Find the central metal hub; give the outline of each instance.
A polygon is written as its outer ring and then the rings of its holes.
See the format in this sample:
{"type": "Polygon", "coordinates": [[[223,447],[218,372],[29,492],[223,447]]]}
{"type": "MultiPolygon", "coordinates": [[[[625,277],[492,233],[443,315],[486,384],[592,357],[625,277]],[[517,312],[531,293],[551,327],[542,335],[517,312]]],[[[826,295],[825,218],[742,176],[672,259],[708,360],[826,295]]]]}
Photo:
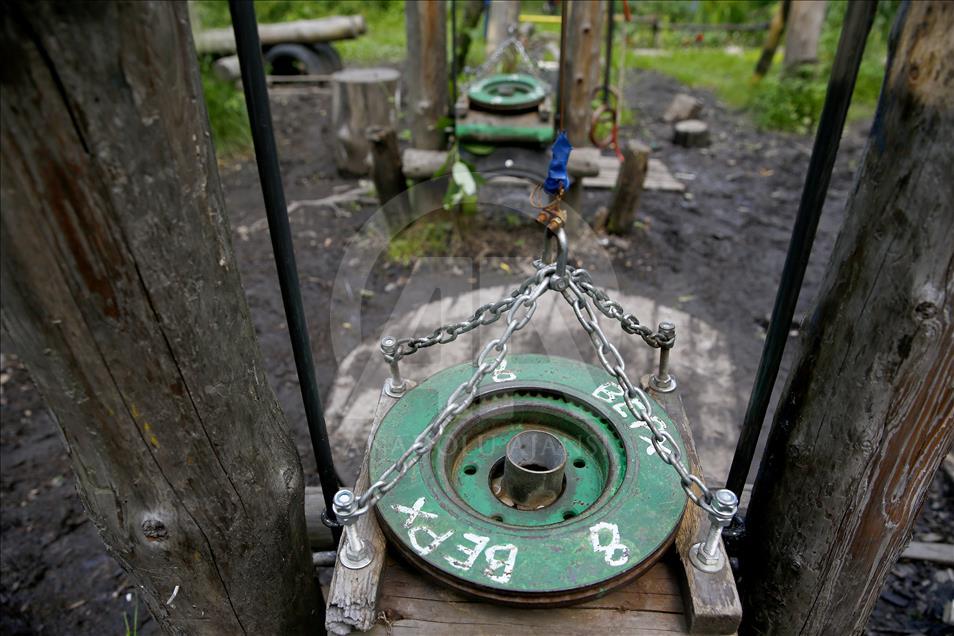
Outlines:
{"type": "Polygon", "coordinates": [[[498,499],[507,505],[524,510],[535,510],[543,508],[551,504],[559,498],[565,488],[565,477],[564,473],[567,457],[566,449],[557,437],[544,431],[536,430],[528,430],[514,435],[507,445],[502,476],[497,480],[492,480],[491,487],[498,499]]]}

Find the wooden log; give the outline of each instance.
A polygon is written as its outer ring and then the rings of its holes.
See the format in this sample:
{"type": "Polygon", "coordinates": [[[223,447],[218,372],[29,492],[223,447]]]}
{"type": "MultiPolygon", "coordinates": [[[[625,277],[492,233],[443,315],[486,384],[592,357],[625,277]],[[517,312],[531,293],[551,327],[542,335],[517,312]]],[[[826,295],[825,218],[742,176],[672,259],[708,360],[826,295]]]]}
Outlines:
{"type": "Polygon", "coordinates": [[[813,64],[818,61],[818,45],[825,18],[827,4],[826,0],[791,0],[785,36],[785,44],[783,64],[786,70],[790,71],[802,65],[813,64]]]}
{"type": "MultiPolygon", "coordinates": [[[[565,55],[561,61],[564,73],[563,95],[558,96],[558,100],[565,99],[566,103],[562,108],[565,121],[561,123],[572,145],[579,149],[590,145],[589,134],[592,117],[592,93],[600,81],[600,69],[601,28],[604,22],[605,0],[572,1],[567,8],[568,25],[565,55]]],[[[579,234],[585,221],[580,211],[583,188],[583,179],[574,179],[564,198],[567,215],[567,231],[572,235],[579,234]]]]}
{"type": "Polygon", "coordinates": [[[677,122],[673,126],[673,143],[677,145],[689,148],[709,146],[710,138],[708,127],[706,123],[699,120],[691,119],[677,122]]]}
{"type": "Polygon", "coordinates": [[[791,4],[791,0],[783,0],[777,4],[772,18],[760,56],[753,75],[753,82],[759,82],[765,75],[771,66],[776,51],[784,32],[791,4]]]}
{"type": "MultiPolygon", "coordinates": [[[[701,540],[708,528],[708,518],[702,510],[690,502],[676,536],[675,544],[681,566],[679,570],[686,616],[691,633],[710,634],[726,634],[735,633],[742,619],[742,607],[732,571],[728,564],[728,558],[721,540],[719,549],[726,565],[719,571],[714,573],[703,572],[692,565],[689,556],[690,547],[701,540]]],[[[702,471],[679,389],[668,393],[661,393],[651,389],[648,375],[641,379],[642,386],[660,403],[680,430],[686,442],[687,457],[690,471],[704,480],[704,475],[702,471]]]]}
{"type": "Polygon", "coordinates": [[[636,140],[628,140],[623,146],[622,152],[624,159],[620,167],[616,183],[607,213],[606,226],[607,231],[614,234],[627,234],[632,230],[640,197],[648,170],[649,155],[651,151],[648,146],[636,140]]]}
{"type": "Polygon", "coordinates": [[[393,128],[371,127],[366,131],[371,148],[372,162],[372,177],[388,232],[393,236],[412,221],[409,208],[409,197],[404,195],[407,188],[407,181],[402,168],[402,161],[396,132],[393,128]]]}
{"type": "Polygon", "coordinates": [[[802,634],[850,634],[862,632],[889,570],[902,551],[935,472],[954,441],[954,241],[951,139],[954,135],[954,69],[950,32],[954,31],[954,5],[945,1],[908,3],[892,32],[886,76],[873,129],[811,321],[803,327],[802,349],[788,380],[767,442],[759,479],[754,486],[748,517],[750,540],[744,557],[746,627],[753,633],[796,624],[802,634]]]}
{"type": "Polygon", "coordinates": [[[370,172],[372,163],[371,148],[367,133],[368,128],[373,126],[391,128],[396,125],[395,103],[400,75],[397,70],[388,68],[354,68],[336,72],[332,76],[332,123],[335,143],[334,150],[335,163],[340,173],[362,177],[370,172]]]}
{"type": "Polygon", "coordinates": [[[2,323],[11,345],[28,366],[62,432],[85,511],[164,632],[185,634],[311,634],[316,598],[304,519],[302,468],[296,447],[268,381],[236,266],[185,2],[103,2],[87,3],[6,2],[0,5],[2,50],[18,62],[0,77],[0,276],[3,290],[2,323]]]}
{"type": "Polygon", "coordinates": [[[520,6],[519,0],[497,0],[489,4],[487,26],[485,55],[489,57],[507,39],[510,28],[516,28],[519,20],[520,6]]]}
{"type": "Polygon", "coordinates": [[[220,79],[227,82],[234,82],[240,80],[241,76],[241,70],[238,55],[230,55],[219,58],[215,61],[212,66],[214,74],[220,79]]]}
{"type": "MultiPolygon", "coordinates": [[[[373,562],[361,569],[353,570],[342,566],[339,560],[336,564],[329,591],[326,613],[326,628],[329,633],[339,635],[347,634],[354,630],[367,631],[373,626],[377,618],[377,602],[380,582],[386,555],[386,542],[373,511],[361,518],[344,532],[355,532],[371,551],[373,562]]],[[[368,463],[368,453],[381,420],[398,398],[392,397],[382,390],[374,415],[365,455],[354,490],[359,495],[366,491],[370,483],[368,463]]],[[[406,380],[409,389],[416,385],[412,380],[406,380]]],[[[345,545],[345,537],[342,537],[341,546],[345,545]]]]}
{"type": "MultiPolygon", "coordinates": [[[[302,20],[271,24],[259,24],[258,28],[261,44],[265,46],[283,43],[310,43],[325,42],[356,38],[366,32],[366,24],[362,15],[351,15],[349,16],[332,16],[310,20],[302,20]]],[[[195,49],[200,54],[233,54],[236,50],[233,30],[229,28],[204,30],[195,35],[195,49]]]]}
{"type": "Polygon", "coordinates": [[[405,73],[408,91],[407,113],[410,125],[412,146],[426,150],[443,150],[445,146],[445,133],[438,121],[449,114],[448,77],[446,54],[446,8],[444,0],[431,0],[426,2],[410,2],[405,5],[407,45],[407,68],[405,73]]]}
{"type": "Polygon", "coordinates": [[[685,120],[693,119],[697,119],[701,112],[703,107],[703,103],[700,99],[684,93],[680,93],[675,96],[666,110],[663,116],[663,121],[667,123],[673,123],[685,120]]]}

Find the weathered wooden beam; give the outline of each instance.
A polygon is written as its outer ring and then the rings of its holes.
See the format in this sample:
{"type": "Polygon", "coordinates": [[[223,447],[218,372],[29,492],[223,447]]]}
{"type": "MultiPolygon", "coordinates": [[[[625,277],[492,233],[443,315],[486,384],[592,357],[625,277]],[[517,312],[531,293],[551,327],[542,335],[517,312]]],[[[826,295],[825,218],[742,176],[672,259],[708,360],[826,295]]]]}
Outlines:
{"type": "Polygon", "coordinates": [[[302,468],[296,447],[268,381],[235,262],[185,2],[102,2],[86,3],[5,2],[0,7],[0,45],[13,64],[0,77],[0,245],[3,328],[41,390],[63,434],[84,507],[108,549],[125,570],[158,624],[168,634],[310,633],[317,600],[304,520],[302,468]]]}
{"type": "Polygon", "coordinates": [[[407,46],[407,58],[405,75],[408,91],[408,116],[411,133],[411,142],[414,147],[427,150],[443,150],[445,146],[445,132],[438,122],[449,114],[448,75],[446,53],[446,4],[444,0],[430,0],[425,2],[409,2],[405,7],[407,46]]]}
{"type": "Polygon", "coordinates": [[[811,321],[805,328],[801,351],[782,394],[748,512],[750,540],[744,556],[746,626],[753,633],[794,624],[802,634],[861,633],[889,570],[902,551],[933,476],[954,441],[954,255],[954,229],[951,139],[954,135],[954,53],[950,34],[954,29],[954,5],[947,2],[915,2],[903,6],[890,43],[887,71],[876,119],[811,321]]]}
{"type": "MultiPolygon", "coordinates": [[[[374,512],[370,511],[344,532],[355,532],[371,551],[372,562],[364,568],[355,570],[344,567],[339,560],[336,564],[329,592],[326,613],[326,628],[330,633],[338,635],[347,634],[354,630],[367,631],[373,626],[377,618],[377,602],[380,582],[386,556],[386,542],[374,512]]],[[[382,390],[373,418],[364,459],[354,490],[358,496],[366,491],[370,483],[368,463],[368,453],[381,420],[398,399],[390,396],[382,390]]],[[[412,380],[406,380],[409,389],[416,385],[412,380]]],[[[346,542],[343,535],[341,546],[346,542]]]]}
{"type": "Polygon", "coordinates": [[[900,558],[912,560],[921,560],[933,562],[948,566],[954,566],[954,545],[941,543],[911,542],[904,550],[900,558]]]}
{"type": "MultiPolygon", "coordinates": [[[[720,571],[714,573],[702,572],[690,562],[689,553],[692,545],[700,541],[708,528],[708,518],[698,507],[689,502],[682,522],[677,530],[675,544],[680,566],[679,570],[686,616],[691,633],[706,634],[732,634],[737,630],[742,618],[742,608],[732,571],[728,564],[728,557],[721,542],[719,547],[725,564],[720,571]]],[[[679,388],[669,393],[660,393],[651,388],[648,375],[642,378],[642,384],[652,397],[660,403],[680,430],[685,441],[690,472],[704,479],[679,388]]]]}
{"type": "MultiPolygon", "coordinates": [[[[314,43],[356,38],[366,32],[366,24],[362,15],[351,15],[349,16],[332,16],[310,20],[302,20],[271,24],[259,24],[259,35],[262,45],[271,45],[283,43],[314,43]]],[[[203,30],[195,35],[195,49],[200,54],[212,53],[231,54],[236,52],[234,34],[231,28],[203,30]]]]}

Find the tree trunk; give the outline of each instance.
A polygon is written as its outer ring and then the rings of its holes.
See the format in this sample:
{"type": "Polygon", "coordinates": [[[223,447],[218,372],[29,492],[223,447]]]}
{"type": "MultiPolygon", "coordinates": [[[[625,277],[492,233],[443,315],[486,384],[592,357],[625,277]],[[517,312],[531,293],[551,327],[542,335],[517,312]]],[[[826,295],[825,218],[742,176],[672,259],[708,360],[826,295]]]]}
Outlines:
{"type": "Polygon", "coordinates": [[[827,3],[823,0],[792,0],[789,12],[785,37],[784,68],[789,71],[803,65],[816,63],[818,59],[817,55],[819,39],[824,22],[827,3]]]}
{"type": "Polygon", "coordinates": [[[744,556],[744,621],[750,633],[846,634],[861,633],[887,574],[904,547],[933,475],[954,440],[954,217],[952,213],[954,158],[950,142],[954,134],[954,3],[917,2],[903,5],[892,38],[885,82],[869,143],[817,306],[805,335],[802,350],[779,405],[749,509],[749,544],[744,556]]]}
{"type": "MultiPolygon", "coordinates": [[[[592,92],[601,83],[600,64],[600,29],[605,22],[603,14],[605,2],[601,0],[564,0],[570,3],[567,8],[567,49],[561,60],[564,73],[563,95],[558,96],[558,100],[565,98],[567,103],[562,108],[564,120],[561,124],[573,146],[579,148],[590,145],[589,134],[592,116],[592,92]]],[[[572,236],[580,233],[583,220],[580,211],[583,187],[581,178],[573,181],[565,197],[566,204],[570,208],[567,219],[567,230],[572,236]]]]}
{"type": "Polygon", "coordinates": [[[510,26],[516,28],[519,21],[520,4],[519,0],[497,0],[489,4],[486,41],[486,53],[488,57],[506,40],[510,26]]]}
{"type": "Polygon", "coordinates": [[[780,42],[787,22],[792,0],[781,0],[778,4],[772,18],[770,25],[769,30],[753,75],[753,81],[758,82],[766,75],[771,66],[775,53],[780,42]]]}
{"type": "Polygon", "coordinates": [[[335,142],[334,153],[337,169],[344,174],[363,176],[369,174],[372,165],[371,146],[367,136],[367,128],[375,126],[391,128],[396,124],[395,103],[400,75],[398,71],[388,68],[354,68],[336,72],[332,76],[332,121],[335,142]]]}
{"type": "Polygon", "coordinates": [[[3,3],[1,47],[7,64],[2,75],[2,172],[0,228],[3,298],[2,321],[15,350],[26,362],[63,432],[85,508],[109,550],[131,577],[156,620],[168,634],[303,633],[315,627],[317,603],[303,512],[303,475],[296,449],[266,378],[235,263],[185,3],[147,2],[46,3],[3,3]]]}
{"type": "Polygon", "coordinates": [[[485,4],[483,0],[464,0],[463,5],[463,14],[462,21],[457,28],[456,61],[456,68],[459,74],[465,67],[471,43],[471,32],[477,25],[480,18],[483,13],[485,4]]]}
{"type": "Polygon", "coordinates": [[[407,60],[408,112],[410,123],[412,147],[429,150],[443,150],[445,146],[445,134],[438,121],[448,115],[448,75],[446,53],[446,9],[444,0],[432,0],[425,2],[408,2],[405,7],[407,43],[407,60]]]}

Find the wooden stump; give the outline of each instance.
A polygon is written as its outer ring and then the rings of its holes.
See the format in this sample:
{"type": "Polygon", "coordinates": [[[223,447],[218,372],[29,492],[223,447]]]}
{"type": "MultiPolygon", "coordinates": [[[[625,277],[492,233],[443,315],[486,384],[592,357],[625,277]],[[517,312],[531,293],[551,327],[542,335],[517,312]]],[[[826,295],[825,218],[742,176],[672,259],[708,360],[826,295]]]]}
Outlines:
{"type": "Polygon", "coordinates": [[[382,68],[362,68],[339,71],[332,75],[332,118],[335,134],[335,162],[339,172],[359,176],[368,174],[372,165],[371,146],[367,137],[367,129],[372,126],[393,127],[395,123],[395,101],[400,73],[394,69],[382,68]]]}
{"type": "Polygon", "coordinates": [[[607,231],[614,234],[628,234],[632,228],[643,186],[648,170],[648,164],[650,148],[637,140],[630,140],[625,143],[622,151],[624,160],[621,165],[607,215],[606,226],[607,231]]]}
{"type": "Polygon", "coordinates": [[[367,129],[367,137],[371,147],[372,165],[371,175],[384,216],[384,220],[392,235],[401,229],[410,222],[409,205],[409,197],[404,194],[407,188],[406,178],[402,166],[402,160],[396,132],[393,128],[373,126],[367,129]]]}
{"type": "Polygon", "coordinates": [[[673,143],[687,148],[708,146],[710,142],[710,137],[707,124],[699,120],[691,119],[675,123],[673,127],[673,143]]]}
{"type": "Polygon", "coordinates": [[[691,119],[695,119],[700,115],[703,105],[702,101],[688,94],[680,93],[675,96],[663,115],[663,121],[667,123],[672,123],[691,119]]]}

